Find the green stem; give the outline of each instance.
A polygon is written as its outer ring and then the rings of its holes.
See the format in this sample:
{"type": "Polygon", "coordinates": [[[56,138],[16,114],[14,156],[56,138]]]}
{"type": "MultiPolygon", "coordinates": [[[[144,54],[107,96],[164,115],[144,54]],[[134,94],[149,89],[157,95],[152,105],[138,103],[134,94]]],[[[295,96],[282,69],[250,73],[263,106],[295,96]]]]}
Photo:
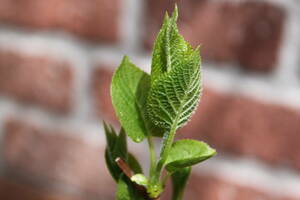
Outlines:
{"type": "Polygon", "coordinates": [[[153,179],[153,183],[158,185],[164,164],[167,159],[169,153],[172,146],[172,145],[174,138],[177,126],[177,123],[174,123],[170,130],[164,137],[162,143],[163,146],[160,154],[160,158],[156,167],[155,172],[153,179]]]}
{"type": "Polygon", "coordinates": [[[163,147],[160,155],[160,159],[157,166],[156,172],[162,173],[161,172],[165,162],[166,161],[169,154],[170,150],[171,149],[175,134],[176,130],[177,123],[174,123],[174,124],[171,128],[169,133],[164,137],[163,142],[163,147]]]}
{"type": "Polygon", "coordinates": [[[147,191],[149,195],[152,199],[155,199],[160,196],[160,195],[163,190],[164,186],[160,179],[163,167],[168,155],[172,145],[174,138],[175,133],[176,131],[176,123],[174,123],[175,125],[172,126],[169,132],[166,132],[163,139],[162,146],[163,144],[162,149],[160,154],[160,158],[156,166],[155,165],[155,170],[150,177],[149,185],[147,191]]]}
{"type": "Polygon", "coordinates": [[[153,141],[151,135],[148,135],[147,138],[149,148],[150,158],[150,163],[149,176],[152,177],[155,171],[156,158],[156,154],[155,153],[153,141]]]}

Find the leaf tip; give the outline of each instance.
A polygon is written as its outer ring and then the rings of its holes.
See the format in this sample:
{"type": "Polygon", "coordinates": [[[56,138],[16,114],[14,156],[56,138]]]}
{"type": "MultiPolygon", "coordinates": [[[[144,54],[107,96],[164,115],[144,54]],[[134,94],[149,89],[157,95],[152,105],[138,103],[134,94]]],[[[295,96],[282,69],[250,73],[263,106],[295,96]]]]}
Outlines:
{"type": "Polygon", "coordinates": [[[164,17],[164,21],[170,20],[169,19],[169,15],[167,11],[166,10],[164,17]]]}
{"type": "Polygon", "coordinates": [[[173,17],[176,21],[178,17],[178,7],[176,2],[175,5],[172,17],[172,19],[173,17]]]}
{"type": "Polygon", "coordinates": [[[130,61],[128,56],[126,55],[124,55],[122,61],[122,63],[125,63],[130,61]]]}

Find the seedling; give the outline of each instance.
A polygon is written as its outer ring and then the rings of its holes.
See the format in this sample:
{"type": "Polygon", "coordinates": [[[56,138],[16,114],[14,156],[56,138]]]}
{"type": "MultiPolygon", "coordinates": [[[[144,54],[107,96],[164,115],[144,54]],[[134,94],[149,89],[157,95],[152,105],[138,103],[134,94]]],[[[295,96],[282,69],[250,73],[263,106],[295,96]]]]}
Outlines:
{"type": "Polygon", "coordinates": [[[127,56],[124,57],[121,64],[114,74],[111,85],[111,95],[114,108],[121,125],[121,129],[118,135],[113,127],[104,122],[107,144],[105,155],[107,166],[112,176],[117,183],[117,187],[116,200],[158,200],[164,189],[167,180],[171,178],[173,189],[172,200],[182,200],[184,189],[191,171],[192,166],[205,160],[215,155],[216,151],[203,142],[188,139],[180,140],[174,142],[174,138],[176,131],[187,123],[195,110],[199,102],[202,88],[201,83],[200,51],[198,47],[194,49],[179,33],[177,26],[178,10],[176,6],[171,18],[166,12],[162,27],[156,39],[152,56],[151,74],[150,75],[140,69],[131,62],[127,56]],[[150,169],[148,175],[144,174],[139,163],[132,154],[127,151],[127,136],[137,143],[147,139],[150,155],[150,169]],[[153,141],[153,137],[162,137],[160,154],[156,157],[153,141]]]}

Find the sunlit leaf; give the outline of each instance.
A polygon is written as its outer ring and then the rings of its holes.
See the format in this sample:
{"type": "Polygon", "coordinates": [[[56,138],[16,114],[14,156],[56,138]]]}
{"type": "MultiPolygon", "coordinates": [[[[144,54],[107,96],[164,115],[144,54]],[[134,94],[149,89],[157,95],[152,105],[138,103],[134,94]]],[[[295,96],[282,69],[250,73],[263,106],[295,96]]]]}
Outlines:
{"type": "Polygon", "coordinates": [[[199,48],[193,49],[178,32],[176,22],[178,14],[176,9],[170,19],[166,14],[162,28],[157,38],[153,52],[151,75],[151,87],[148,99],[148,113],[154,124],[164,128],[169,129],[172,127],[177,129],[183,126],[189,119],[196,108],[200,99],[201,89],[200,56],[199,48]]]}
{"type": "Polygon", "coordinates": [[[207,145],[206,143],[194,140],[190,140],[186,139],[187,140],[180,140],[174,143],[168,156],[166,163],[166,169],[169,171],[175,171],[182,168],[194,165],[207,159],[215,155],[216,151],[207,145]]]}
{"type": "Polygon", "coordinates": [[[141,142],[145,138],[147,134],[154,135],[161,135],[162,129],[155,129],[154,125],[147,119],[146,106],[147,97],[149,92],[150,86],[150,76],[146,73],[138,68],[130,62],[129,58],[125,56],[121,64],[115,73],[112,81],[111,90],[112,102],[118,117],[122,126],[125,130],[128,135],[133,141],[137,142],[141,142]]]}

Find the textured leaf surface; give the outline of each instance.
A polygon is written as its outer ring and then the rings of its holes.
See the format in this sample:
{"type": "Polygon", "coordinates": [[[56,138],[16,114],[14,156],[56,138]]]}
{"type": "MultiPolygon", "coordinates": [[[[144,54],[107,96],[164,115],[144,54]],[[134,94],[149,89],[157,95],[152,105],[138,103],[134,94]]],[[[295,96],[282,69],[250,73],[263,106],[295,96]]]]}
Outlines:
{"type": "Polygon", "coordinates": [[[155,124],[163,128],[169,129],[171,127],[180,128],[187,122],[198,104],[200,98],[201,90],[200,56],[199,47],[195,50],[190,46],[178,32],[176,23],[177,17],[177,10],[175,10],[172,17],[165,16],[164,23],[155,43],[152,60],[151,77],[151,87],[148,99],[148,112],[151,119],[155,124]]]}
{"type": "Polygon", "coordinates": [[[191,172],[191,167],[187,167],[178,170],[173,173],[171,177],[172,179],[172,192],[173,192],[172,196],[172,200],[181,200],[183,199],[183,195],[185,187],[187,183],[187,181],[191,172]]]}
{"type": "Polygon", "coordinates": [[[116,113],[119,119],[122,126],[125,130],[131,139],[136,142],[141,142],[145,138],[147,134],[157,135],[161,135],[160,133],[161,131],[156,130],[150,120],[147,119],[146,107],[147,97],[149,92],[150,86],[150,76],[146,73],[138,68],[133,64],[129,61],[128,57],[125,56],[121,64],[115,73],[113,77],[111,88],[112,103],[113,103],[116,113]]]}
{"type": "Polygon", "coordinates": [[[169,171],[175,171],[178,169],[194,165],[207,159],[215,155],[216,151],[207,145],[206,143],[194,140],[190,140],[186,139],[187,140],[180,140],[176,142],[173,144],[167,159],[166,164],[166,169],[169,171]]]}

